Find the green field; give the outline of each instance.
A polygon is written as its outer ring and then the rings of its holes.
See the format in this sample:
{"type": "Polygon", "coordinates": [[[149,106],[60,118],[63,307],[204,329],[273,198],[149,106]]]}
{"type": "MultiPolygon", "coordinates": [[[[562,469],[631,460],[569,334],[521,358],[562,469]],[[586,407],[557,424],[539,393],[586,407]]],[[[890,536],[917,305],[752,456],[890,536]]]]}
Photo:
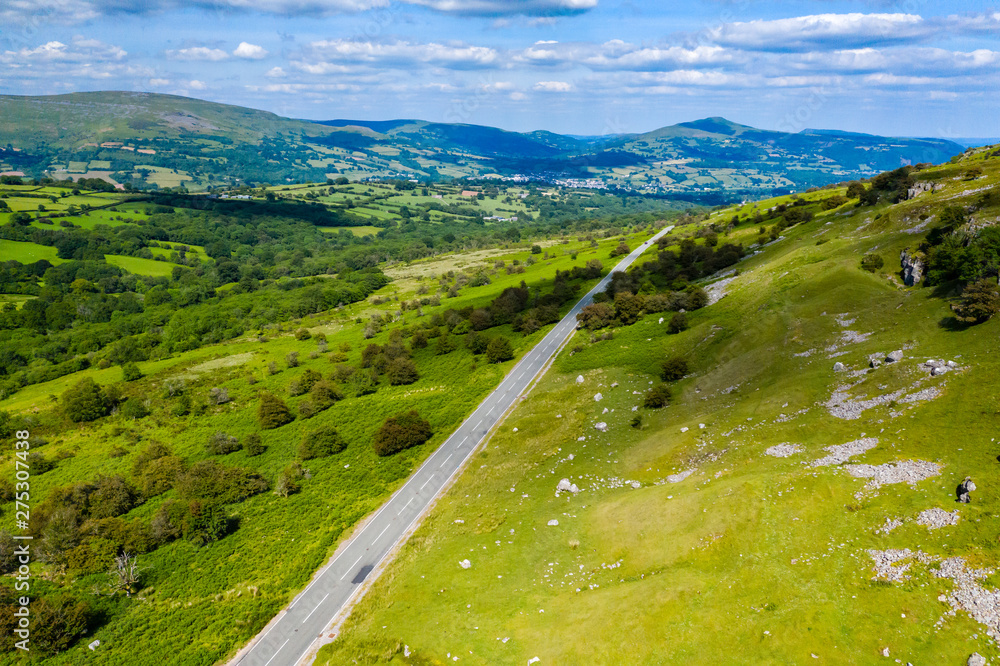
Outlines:
{"type": "Polygon", "coordinates": [[[173,267],[178,265],[167,262],[127,256],[111,255],[105,255],[105,259],[107,263],[117,266],[130,273],[138,275],[145,275],[161,277],[170,275],[173,267]]]}
{"type": "Polygon", "coordinates": [[[33,243],[0,239],[0,261],[17,261],[21,263],[33,263],[43,259],[55,264],[59,264],[62,260],[58,258],[56,248],[33,243]]]}

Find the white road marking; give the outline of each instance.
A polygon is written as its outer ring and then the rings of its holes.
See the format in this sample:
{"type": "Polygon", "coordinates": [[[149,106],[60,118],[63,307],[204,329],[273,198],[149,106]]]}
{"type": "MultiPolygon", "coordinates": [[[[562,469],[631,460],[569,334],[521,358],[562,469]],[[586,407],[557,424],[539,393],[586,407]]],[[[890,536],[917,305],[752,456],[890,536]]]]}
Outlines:
{"type": "Polygon", "coordinates": [[[302,622],[303,625],[311,616],[322,604],[328,597],[329,593],[323,597],[323,598],[317,605],[306,617],[302,622]]]}
{"type": "Polygon", "coordinates": [[[434,475],[435,474],[431,474],[431,475],[424,483],[420,488],[420,490],[424,490],[422,489],[433,479],[434,475]]]}
{"type": "Polygon", "coordinates": [[[350,573],[352,569],[353,571],[354,566],[358,564],[364,555],[362,554],[348,569],[345,573],[341,578],[341,580],[344,580],[350,573]]]}
{"type": "Polygon", "coordinates": [[[376,538],[373,542],[378,540],[391,526],[391,524],[386,526],[383,530],[376,538]]]}
{"type": "Polygon", "coordinates": [[[290,638],[284,642],[272,656],[264,665],[264,666],[268,666],[273,660],[284,646],[289,642],[290,638]]]}
{"type": "Polygon", "coordinates": [[[402,514],[402,513],[409,505],[413,500],[412,496],[406,504],[401,509],[398,513],[397,516],[402,514]]]}
{"type": "Polygon", "coordinates": [[[450,453],[447,458],[443,461],[441,466],[443,467],[446,462],[452,457],[453,453],[450,453]]]}

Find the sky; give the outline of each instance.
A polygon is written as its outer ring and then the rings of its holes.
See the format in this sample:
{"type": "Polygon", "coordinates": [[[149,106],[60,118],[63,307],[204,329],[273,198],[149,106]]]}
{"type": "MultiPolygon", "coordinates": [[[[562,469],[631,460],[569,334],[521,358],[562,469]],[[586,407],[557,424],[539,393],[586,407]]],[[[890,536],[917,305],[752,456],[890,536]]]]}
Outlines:
{"type": "Polygon", "coordinates": [[[888,136],[1000,137],[1000,6],[971,0],[790,0],[784,3],[749,0],[691,0],[687,2],[580,0],[5,0],[0,3],[0,94],[41,95],[100,90],[126,90],[168,93],[263,109],[294,118],[375,120],[405,118],[490,125],[517,131],[541,130],[589,135],[647,131],[676,123],[717,115],[755,127],[793,132],[808,128],[840,129],[888,136]]]}

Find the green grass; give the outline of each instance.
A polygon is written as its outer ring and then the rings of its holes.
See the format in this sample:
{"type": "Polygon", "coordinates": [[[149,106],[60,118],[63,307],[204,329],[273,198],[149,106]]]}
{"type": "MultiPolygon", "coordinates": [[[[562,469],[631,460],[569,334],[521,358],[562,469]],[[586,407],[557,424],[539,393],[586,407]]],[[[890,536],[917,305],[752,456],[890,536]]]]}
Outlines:
{"type": "Polygon", "coordinates": [[[992,481],[998,420],[992,381],[1000,367],[994,351],[1000,320],[962,330],[940,325],[951,315],[947,304],[930,289],[899,289],[888,277],[861,272],[857,260],[874,247],[888,258],[915,241],[904,218],[929,204],[918,199],[896,206],[877,229],[858,227],[874,214],[866,208],[849,217],[826,215],[785,231],[786,238],[740,265],[741,273],[721,302],[689,314],[691,329],[671,337],[655,314],[618,331],[614,340],[593,343],[580,331],[552,369],[477,455],[348,619],[338,640],[322,650],[316,663],[450,663],[449,654],[471,664],[523,663],[536,656],[544,663],[813,663],[877,663],[887,646],[892,657],[915,663],[962,663],[973,650],[995,660],[1000,651],[964,610],[952,618],[937,597],[953,587],[914,561],[905,583],[875,584],[867,549],[918,548],[936,557],[962,556],[973,566],[994,566],[1000,554],[992,521],[1000,506],[1000,491],[992,481]],[[938,461],[943,474],[915,485],[889,485],[855,496],[865,485],[838,467],[811,468],[801,463],[824,456],[823,447],[875,435],[879,446],[852,461],[878,465],[903,459],[938,461]],[[871,408],[857,420],[841,420],[821,406],[844,381],[863,381],[851,391],[857,398],[937,385],[943,392],[936,400],[871,408]],[[693,372],[676,386],[676,402],[663,410],[640,409],[642,429],[628,424],[661,359],[674,355],[687,357],[693,372]],[[958,526],[930,531],[912,521],[920,511],[933,507],[960,511],[958,526]],[[964,369],[931,379],[916,366],[927,358],[956,359],[964,369]],[[984,481],[972,505],[956,505],[953,488],[967,474],[984,481]],[[868,355],[906,348],[904,361],[866,373],[868,355]],[[805,451],[790,458],[765,457],[764,449],[781,442],[798,443],[805,451]],[[829,358],[844,329],[871,334],[864,342],[842,345],[847,354],[829,358]],[[581,487],[580,495],[554,497],[555,484],[565,476],[581,487]],[[890,534],[875,534],[888,516],[909,521],[890,534]],[[831,372],[836,360],[862,372],[854,379],[831,372]],[[697,472],[680,483],[663,483],[667,475],[693,468],[697,472]],[[592,428],[599,419],[611,425],[605,436],[592,428]],[[856,320],[844,328],[836,316],[856,320]],[[831,240],[817,247],[820,233],[831,240]]]}
{"type": "Polygon", "coordinates": [[[56,248],[33,243],[0,239],[0,261],[17,261],[21,263],[32,263],[44,259],[55,265],[64,261],[58,258],[56,248]]]}
{"type": "Polygon", "coordinates": [[[105,255],[105,259],[107,263],[117,266],[130,273],[138,275],[145,275],[157,277],[170,276],[174,266],[178,266],[178,264],[173,264],[168,262],[127,256],[113,255],[105,255]]]}

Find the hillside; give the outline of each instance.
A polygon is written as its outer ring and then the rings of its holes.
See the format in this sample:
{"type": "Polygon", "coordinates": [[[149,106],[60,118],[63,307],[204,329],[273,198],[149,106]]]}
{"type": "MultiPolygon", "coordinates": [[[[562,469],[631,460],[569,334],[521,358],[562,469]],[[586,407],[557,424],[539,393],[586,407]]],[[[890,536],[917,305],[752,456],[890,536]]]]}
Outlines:
{"type": "Polygon", "coordinates": [[[99,177],[140,188],[183,186],[192,190],[252,183],[322,182],[329,178],[413,178],[424,181],[512,177],[584,187],[608,187],[713,202],[780,193],[868,176],[903,164],[943,162],[963,149],[958,144],[938,139],[901,139],[811,130],[795,133],[760,130],[719,118],[708,118],[634,135],[577,138],[543,131],[519,133],[479,125],[439,123],[420,120],[337,120],[314,122],[283,118],[267,112],[187,98],[147,93],[99,92],[40,97],[0,96],[0,162],[0,171],[18,171],[34,177],[99,177]]]}
{"type": "Polygon", "coordinates": [[[545,376],[488,442],[370,590],[316,663],[481,664],[514,663],[905,663],[964,664],[974,651],[993,662],[1000,658],[997,517],[1000,513],[996,433],[1000,418],[994,386],[1000,366],[996,353],[1000,305],[1000,149],[976,149],[945,165],[882,174],[868,187],[820,191],[719,210],[703,222],[679,226],[653,259],[618,282],[653,298],[647,284],[670,279],[697,264],[702,242],[744,244],[749,252],[738,264],[702,282],[709,303],[683,317],[646,307],[646,315],[625,321],[629,298],[614,296],[616,321],[588,319],[545,376]],[[976,483],[969,504],[958,500],[966,477],[976,483]]]}

